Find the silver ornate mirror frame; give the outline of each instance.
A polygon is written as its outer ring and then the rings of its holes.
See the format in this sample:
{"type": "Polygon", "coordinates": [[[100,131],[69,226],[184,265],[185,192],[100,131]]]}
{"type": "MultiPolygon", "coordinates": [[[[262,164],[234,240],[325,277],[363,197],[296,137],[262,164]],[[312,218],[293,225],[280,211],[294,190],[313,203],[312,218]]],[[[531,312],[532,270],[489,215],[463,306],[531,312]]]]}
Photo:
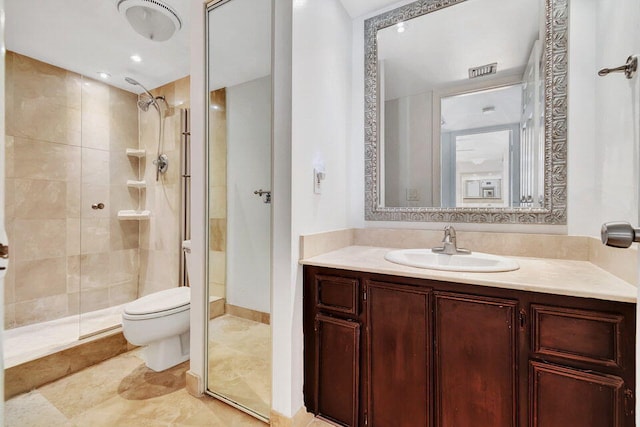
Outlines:
{"type": "Polygon", "coordinates": [[[378,72],[377,31],[413,18],[461,3],[467,0],[419,0],[366,20],[365,25],[365,214],[365,220],[486,223],[566,224],[567,174],[567,73],[568,51],[568,0],[542,0],[545,4],[545,27],[544,52],[545,74],[544,78],[545,104],[545,123],[544,208],[466,208],[386,207],[380,206],[378,188],[379,176],[378,161],[379,155],[378,132],[378,72]]]}

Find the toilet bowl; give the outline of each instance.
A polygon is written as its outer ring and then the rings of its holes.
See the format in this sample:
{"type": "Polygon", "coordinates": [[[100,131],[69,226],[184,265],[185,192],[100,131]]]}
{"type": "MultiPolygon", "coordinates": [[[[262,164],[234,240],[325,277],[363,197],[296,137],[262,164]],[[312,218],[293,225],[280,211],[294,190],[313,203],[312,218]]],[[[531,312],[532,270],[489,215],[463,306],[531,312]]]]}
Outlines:
{"type": "MultiPolygon", "coordinates": [[[[190,292],[190,287],[177,287],[147,295],[125,305],[122,316],[122,322],[123,334],[129,343],[139,346],[147,346],[143,350],[143,359],[148,367],[155,371],[163,371],[189,359],[190,292]]],[[[189,269],[190,241],[184,241],[183,246],[187,260],[187,273],[189,269]]]]}

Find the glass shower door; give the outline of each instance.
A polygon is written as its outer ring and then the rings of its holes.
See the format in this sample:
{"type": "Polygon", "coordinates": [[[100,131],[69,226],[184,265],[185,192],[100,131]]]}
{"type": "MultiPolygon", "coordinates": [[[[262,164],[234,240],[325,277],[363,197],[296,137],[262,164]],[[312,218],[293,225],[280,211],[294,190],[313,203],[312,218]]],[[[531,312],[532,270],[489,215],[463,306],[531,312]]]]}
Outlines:
{"type": "Polygon", "coordinates": [[[142,159],[127,154],[127,149],[138,149],[138,124],[137,95],[92,79],[84,77],[81,88],[82,101],[81,108],[82,118],[81,171],[79,183],[70,196],[77,199],[79,219],[79,253],[72,263],[70,270],[77,273],[78,299],[78,310],[80,317],[80,337],[91,336],[121,325],[121,305],[138,298],[139,244],[139,221],[127,221],[118,219],[118,210],[138,209],[142,190],[131,183],[137,181],[142,159]]]}

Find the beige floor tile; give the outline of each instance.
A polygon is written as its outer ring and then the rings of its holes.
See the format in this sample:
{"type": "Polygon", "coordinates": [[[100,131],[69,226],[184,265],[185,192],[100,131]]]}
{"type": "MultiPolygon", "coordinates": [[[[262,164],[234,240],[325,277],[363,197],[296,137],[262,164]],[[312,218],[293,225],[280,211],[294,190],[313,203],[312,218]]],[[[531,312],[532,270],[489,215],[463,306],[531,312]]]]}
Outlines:
{"type": "Polygon", "coordinates": [[[122,384],[128,379],[131,372],[136,372],[140,367],[144,367],[144,362],[133,353],[126,353],[120,356],[113,358],[94,366],[39,388],[40,393],[61,411],[65,415],[70,418],[86,411],[118,395],[122,384]]]}
{"type": "MultiPolygon", "coordinates": [[[[6,426],[14,427],[59,427],[84,426],[99,427],[150,427],[161,426],[262,427],[266,424],[211,397],[195,398],[185,391],[185,373],[189,367],[187,362],[160,373],[149,370],[140,357],[140,349],[136,349],[44,386],[33,392],[15,397],[6,402],[6,426]]],[[[227,357],[227,361],[220,359],[214,367],[227,374],[225,387],[229,397],[268,416],[270,407],[270,363],[245,352],[239,351],[225,345],[218,345],[219,350],[216,354],[227,357]]],[[[236,323],[234,319],[227,319],[225,327],[232,332],[249,331],[256,340],[260,340],[259,334],[243,319],[236,323]]],[[[239,342],[239,335],[229,341],[235,343],[239,342]]]]}
{"type": "Polygon", "coordinates": [[[221,395],[266,417],[270,415],[271,399],[270,326],[234,316],[226,315],[210,321],[209,364],[209,389],[221,395]]]}
{"type": "Polygon", "coordinates": [[[37,391],[34,391],[29,393],[21,395],[9,400],[5,404],[5,427],[60,427],[75,426],[59,410],[37,391]]]}

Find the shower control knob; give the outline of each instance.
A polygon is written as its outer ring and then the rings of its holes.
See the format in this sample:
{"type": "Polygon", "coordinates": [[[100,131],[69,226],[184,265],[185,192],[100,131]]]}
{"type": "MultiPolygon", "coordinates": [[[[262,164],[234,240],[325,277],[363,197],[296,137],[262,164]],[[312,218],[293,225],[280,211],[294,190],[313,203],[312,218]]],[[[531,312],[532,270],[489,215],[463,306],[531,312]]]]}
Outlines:
{"type": "Polygon", "coordinates": [[[640,228],[633,228],[628,222],[610,222],[602,225],[601,232],[601,237],[602,243],[608,246],[619,248],[628,248],[635,242],[640,242],[640,228]]]}

